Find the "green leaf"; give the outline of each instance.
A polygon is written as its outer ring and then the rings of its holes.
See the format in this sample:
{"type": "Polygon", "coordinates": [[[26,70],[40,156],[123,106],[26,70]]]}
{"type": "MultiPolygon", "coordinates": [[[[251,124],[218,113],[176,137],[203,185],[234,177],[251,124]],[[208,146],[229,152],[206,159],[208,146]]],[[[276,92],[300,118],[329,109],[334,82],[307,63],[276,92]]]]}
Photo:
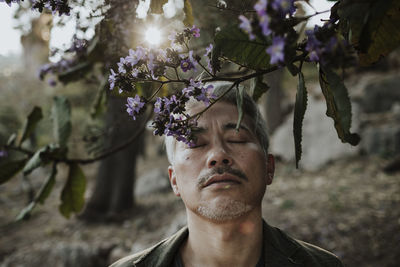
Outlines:
{"type": "Polygon", "coordinates": [[[57,167],[56,163],[54,163],[50,174],[46,181],[41,188],[35,200],[37,202],[41,204],[44,204],[45,201],[49,195],[52,190],[55,183],[55,177],[57,173],[57,167]]]}
{"type": "Polygon", "coordinates": [[[69,167],[68,179],[62,191],[61,195],[61,199],[62,203],[59,207],[61,214],[67,218],[69,218],[72,212],[76,213],[80,212],[84,205],[84,195],[86,184],[86,179],[84,174],[78,164],[71,164],[69,167]]]}
{"type": "Polygon", "coordinates": [[[23,141],[31,135],[35,128],[37,124],[43,117],[42,111],[40,107],[36,107],[36,105],[28,116],[23,128],[21,139],[19,141],[19,145],[21,145],[23,141]]]}
{"type": "Polygon", "coordinates": [[[32,211],[36,205],[36,202],[32,201],[19,213],[15,220],[18,221],[24,220],[29,218],[31,214],[32,211]]]}
{"type": "Polygon", "coordinates": [[[53,187],[55,182],[55,177],[57,173],[56,164],[54,162],[52,170],[49,176],[46,181],[41,188],[39,192],[33,201],[28,204],[19,214],[16,218],[16,221],[24,220],[29,218],[34,208],[36,207],[37,203],[43,204],[45,200],[49,195],[52,190],[53,187]]]}
{"type": "Polygon", "coordinates": [[[27,159],[22,159],[24,160],[11,161],[0,164],[0,184],[2,184],[6,182],[16,175],[19,171],[21,171],[24,166],[25,166],[26,160],[27,159]]]}
{"type": "Polygon", "coordinates": [[[263,82],[263,76],[258,76],[257,78],[256,76],[254,88],[253,92],[252,97],[254,101],[258,101],[259,98],[270,89],[269,85],[263,82]]]}
{"type": "Polygon", "coordinates": [[[57,143],[62,147],[66,147],[67,142],[71,133],[71,120],[70,122],[71,112],[70,104],[68,99],[62,96],[55,96],[52,109],[53,129],[54,137],[57,143]]]}
{"type": "Polygon", "coordinates": [[[326,100],[327,106],[327,110],[326,114],[334,120],[334,124],[338,135],[342,142],[346,142],[352,145],[356,145],[359,143],[360,139],[359,135],[357,134],[350,133],[351,121],[351,103],[349,98],[347,89],[338,74],[336,74],[333,70],[320,67],[320,74],[319,76],[321,88],[326,100]]]}
{"type": "Polygon", "coordinates": [[[163,12],[163,5],[167,3],[169,1],[167,0],[151,0],[150,6],[151,12],[151,13],[158,14],[162,14],[163,12]]]}
{"type": "Polygon", "coordinates": [[[9,146],[13,146],[15,143],[15,141],[17,136],[14,132],[9,138],[6,144],[9,146]]]}
{"type": "Polygon", "coordinates": [[[104,79],[100,86],[99,87],[94,101],[91,107],[90,114],[90,115],[92,119],[96,118],[101,114],[102,114],[105,108],[105,98],[106,94],[105,94],[108,83],[107,79],[104,79]]]}
{"type": "Polygon", "coordinates": [[[260,39],[250,40],[247,34],[240,30],[237,24],[235,24],[227,27],[218,32],[215,37],[215,47],[213,51],[212,65],[214,66],[216,62],[221,55],[238,64],[253,69],[266,69],[271,67],[269,55],[266,53],[266,49],[269,45],[268,43],[258,40],[260,39]]]}
{"type": "Polygon", "coordinates": [[[240,125],[243,118],[244,113],[243,112],[243,103],[244,87],[242,86],[238,86],[237,84],[236,89],[236,98],[238,113],[238,119],[236,127],[236,131],[239,131],[240,125]]]}
{"type": "Polygon", "coordinates": [[[49,146],[44,146],[46,147],[43,147],[37,151],[35,153],[28,161],[25,166],[23,170],[23,174],[26,175],[27,175],[33,171],[35,169],[47,163],[47,161],[46,160],[42,158],[42,154],[49,151],[49,146]]]}
{"type": "Polygon", "coordinates": [[[341,19],[343,19],[342,25],[348,25],[351,36],[350,41],[358,50],[360,65],[364,66],[368,66],[376,62],[382,57],[387,55],[400,46],[400,1],[396,0],[377,1],[375,0],[365,0],[359,1],[345,0],[340,2],[338,13],[341,19]]]}
{"type": "Polygon", "coordinates": [[[304,76],[302,72],[298,72],[299,82],[297,88],[296,98],[294,110],[294,115],[293,128],[295,148],[296,168],[298,168],[298,162],[300,161],[302,153],[302,147],[301,143],[302,139],[302,128],[304,116],[307,106],[307,91],[305,85],[304,76]]]}
{"type": "Polygon", "coordinates": [[[189,0],[184,0],[184,7],[185,19],[183,21],[184,25],[188,27],[192,26],[194,24],[194,20],[192,6],[189,0]]]}

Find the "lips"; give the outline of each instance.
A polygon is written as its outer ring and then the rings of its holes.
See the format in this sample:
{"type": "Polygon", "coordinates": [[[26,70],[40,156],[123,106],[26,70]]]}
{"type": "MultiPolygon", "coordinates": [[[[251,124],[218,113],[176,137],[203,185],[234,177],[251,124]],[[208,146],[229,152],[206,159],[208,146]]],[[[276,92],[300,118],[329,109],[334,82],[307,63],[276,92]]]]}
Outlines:
{"type": "Polygon", "coordinates": [[[241,184],[241,181],[236,177],[232,175],[228,174],[224,174],[220,175],[215,175],[213,176],[209,179],[207,181],[204,185],[203,187],[206,187],[213,184],[224,183],[228,183],[241,184]]]}

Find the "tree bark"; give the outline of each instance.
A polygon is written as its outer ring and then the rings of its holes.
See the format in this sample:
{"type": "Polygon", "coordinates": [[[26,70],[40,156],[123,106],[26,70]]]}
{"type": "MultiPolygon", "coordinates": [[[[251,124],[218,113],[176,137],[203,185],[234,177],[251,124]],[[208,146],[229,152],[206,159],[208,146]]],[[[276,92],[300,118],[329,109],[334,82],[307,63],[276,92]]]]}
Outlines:
{"type": "MultiPolygon", "coordinates": [[[[134,188],[136,160],[143,148],[144,144],[144,135],[142,134],[136,141],[124,149],[101,161],[96,179],[94,190],[81,217],[80,218],[89,221],[120,220],[127,211],[131,211],[134,206],[134,188]]],[[[106,2],[110,7],[103,20],[97,29],[96,33],[99,37],[104,59],[103,59],[105,71],[107,76],[110,68],[114,68],[119,58],[128,54],[128,49],[134,46],[136,36],[134,34],[137,27],[135,12],[138,1],[113,0],[106,2]]],[[[125,141],[135,134],[143,123],[143,119],[133,120],[128,115],[125,110],[126,98],[119,97],[108,95],[106,122],[107,129],[111,130],[111,134],[108,138],[106,146],[113,147],[125,141]]]]}

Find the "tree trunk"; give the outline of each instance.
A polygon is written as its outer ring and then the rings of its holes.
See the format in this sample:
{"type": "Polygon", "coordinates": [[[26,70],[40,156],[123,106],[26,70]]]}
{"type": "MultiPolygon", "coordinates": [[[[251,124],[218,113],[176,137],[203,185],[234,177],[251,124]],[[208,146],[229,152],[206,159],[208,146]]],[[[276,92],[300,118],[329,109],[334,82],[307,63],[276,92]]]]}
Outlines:
{"type": "MultiPolygon", "coordinates": [[[[93,192],[81,217],[83,219],[88,221],[111,220],[119,220],[123,218],[127,211],[131,211],[134,206],[134,186],[136,161],[144,145],[144,135],[142,134],[136,141],[124,149],[101,161],[93,192]]],[[[105,17],[98,27],[96,32],[100,39],[104,60],[105,73],[110,74],[109,68],[114,68],[119,58],[128,54],[128,49],[134,45],[136,37],[134,33],[137,27],[137,22],[135,16],[135,12],[138,1],[113,0],[106,2],[111,6],[105,17]]],[[[107,147],[114,147],[122,143],[135,134],[143,123],[143,119],[133,120],[128,115],[125,110],[126,98],[119,97],[115,97],[108,95],[106,123],[107,129],[111,130],[111,134],[108,138],[107,143],[107,147]]]]}
{"type": "MultiPolygon", "coordinates": [[[[132,210],[134,206],[134,199],[133,195],[134,187],[136,160],[143,148],[144,140],[144,134],[141,134],[137,140],[124,149],[103,160],[100,164],[93,193],[88,203],[84,213],[84,218],[88,220],[118,220],[124,212],[132,210]]],[[[111,134],[108,138],[107,147],[114,147],[126,140],[136,133],[143,122],[143,118],[138,121],[134,121],[128,116],[124,110],[125,99],[119,98],[110,98],[108,102],[107,121],[107,125],[113,128],[111,134]]]]}

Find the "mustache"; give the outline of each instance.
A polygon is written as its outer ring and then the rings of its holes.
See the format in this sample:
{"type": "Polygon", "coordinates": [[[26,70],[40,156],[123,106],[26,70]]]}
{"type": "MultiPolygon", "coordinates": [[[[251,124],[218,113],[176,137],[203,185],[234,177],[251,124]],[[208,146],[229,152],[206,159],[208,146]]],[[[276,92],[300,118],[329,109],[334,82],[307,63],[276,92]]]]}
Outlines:
{"type": "Polygon", "coordinates": [[[237,176],[238,177],[243,180],[248,181],[248,179],[246,175],[241,171],[236,169],[234,169],[229,166],[222,166],[211,169],[209,172],[208,172],[200,177],[198,180],[197,185],[199,188],[204,187],[204,186],[212,177],[213,176],[218,174],[221,175],[225,173],[226,173],[237,176]]]}

